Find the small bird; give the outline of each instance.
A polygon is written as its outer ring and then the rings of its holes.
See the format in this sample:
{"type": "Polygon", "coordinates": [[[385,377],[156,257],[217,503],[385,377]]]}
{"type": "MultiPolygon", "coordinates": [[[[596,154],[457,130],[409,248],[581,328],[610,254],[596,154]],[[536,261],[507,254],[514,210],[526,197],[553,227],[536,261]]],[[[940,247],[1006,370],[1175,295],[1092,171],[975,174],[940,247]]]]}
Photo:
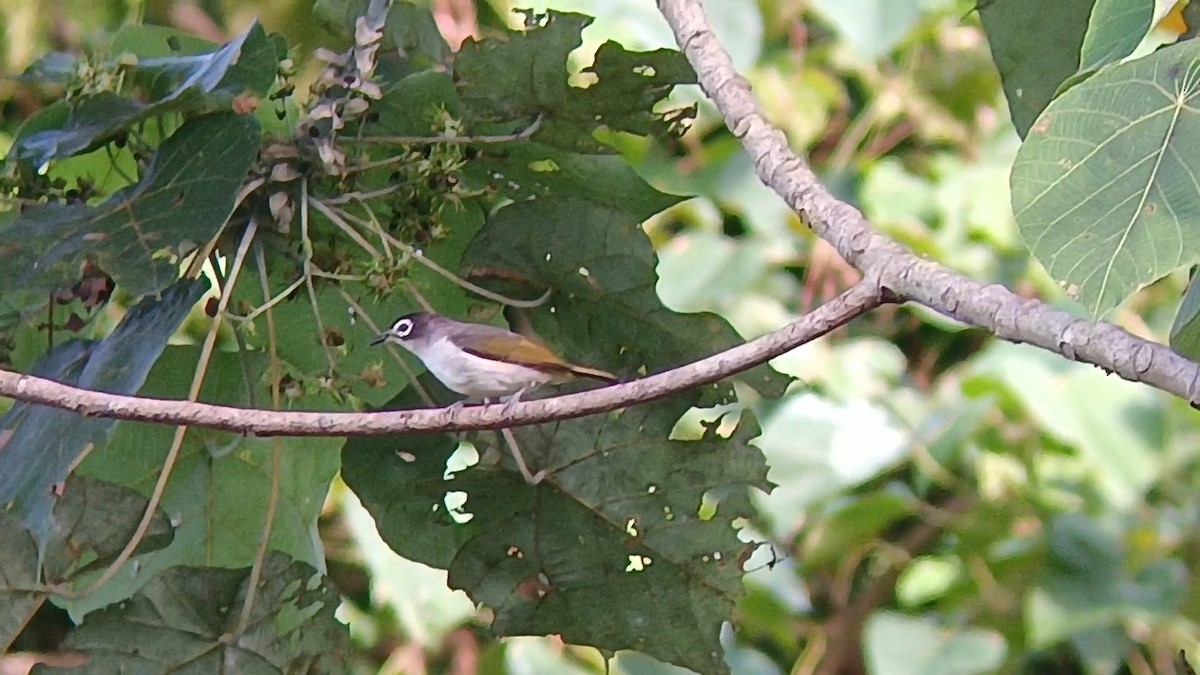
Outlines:
{"type": "MultiPolygon", "coordinates": [[[[561,384],[582,376],[614,384],[618,379],[611,373],[565,362],[540,343],[511,331],[487,325],[457,321],[431,312],[418,312],[399,317],[370,344],[392,343],[399,345],[419,358],[432,375],[453,391],[466,396],[486,400],[508,397],[507,407],[515,405],[525,393],[547,384],[561,384]]],[[[528,481],[537,482],[528,472],[518,450],[509,438],[517,463],[528,481]]]]}

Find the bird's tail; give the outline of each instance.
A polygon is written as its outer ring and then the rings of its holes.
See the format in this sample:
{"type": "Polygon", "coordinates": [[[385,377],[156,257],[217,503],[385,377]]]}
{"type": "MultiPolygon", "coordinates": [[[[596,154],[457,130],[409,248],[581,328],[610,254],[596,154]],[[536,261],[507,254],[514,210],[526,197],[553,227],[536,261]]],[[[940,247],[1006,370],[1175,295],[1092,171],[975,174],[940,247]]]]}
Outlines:
{"type": "Polygon", "coordinates": [[[576,376],[598,380],[610,383],[616,383],[620,381],[616,376],[608,372],[601,370],[582,366],[570,365],[569,367],[572,374],[576,376]]]}

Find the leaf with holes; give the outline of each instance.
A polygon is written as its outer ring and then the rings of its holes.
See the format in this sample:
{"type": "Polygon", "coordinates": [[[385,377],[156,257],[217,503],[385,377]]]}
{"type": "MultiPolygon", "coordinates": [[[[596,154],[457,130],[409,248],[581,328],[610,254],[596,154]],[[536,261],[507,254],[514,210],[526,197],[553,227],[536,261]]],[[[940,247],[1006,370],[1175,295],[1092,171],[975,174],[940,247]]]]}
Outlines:
{"type": "Polygon", "coordinates": [[[349,636],[345,626],[333,616],[341,600],[316,569],[273,552],[266,557],[244,632],[237,633],[250,578],[248,569],[180,567],[163,572],[132,599],[97,612],[68,634],[63,646],[88,653],[88,672],[271,673],[348,673],[349,636]]]}
{"type": "Polygon", "coordinates": [[[533,138],[543,144],[579,153],[613,153],[612,149],[594,138],[597,127],[662,138],[671,135],[674,121],[654,111],[655,104],[666,97],[675,85],[695,83],[695,74],[681,53],[671,50],[632,52],[611,41],[599,47],[594,63],[581,74],[589,86],[577,86],[568,81],[568,55],[582,45],[582,30],[592,22],[591,16],[551,11],[544,15],[527,14],[527,30],[511,32],[507,40],[466,41],[455,60],[454,73],[458,83],[465,119],[471,123],[530,121],[542,114],[543,123],[533,138]]]}
{"type": "MultiPolygon", "coordinates": [[[[533,311],[533,325],[539,335],[574,362],[599,367],[626,378],[670,369],[726,349],[741,341],[726,321],[710,313],[681,314],[664,307],[656,292],[656,256],[637,216],[617,208],[577,199],[546,199],[513,204],[498,211],[474,240],[463,261],[469,277],[480,281],[502,279],[536,289],[554,289],[548,304],[533,311]]],[[[737,375],[766,397],[781,396],[788,380],[764,365],[737,375]]],[[[732,386],[709,389],[701,405],[725,404],[733,397],[732,386]]]]}
{"type": "MultiPolygon", "coordinates": [[[[457,445],[449,436],[350,439],[343,454],[343,476],[374,517],[384,540],[400,555],[450,571],[450,584],[496,611],[492,629],[499,635],[561,634],[565,641],[611,650],[634,649],[703,672],[725,672],[718,636],[722,622],[731,620],[735,600],[742,594],[742,564],[755,546],[739,540],[733,521],[753,515],[748,496],[750,488],[769,489],[764,458],[748,441],[759,434],[757,425],[748,412],[729,440],[710,432],[701,441],[667,441],[676,420],[699,396],[694,393],[605,415],[512,430],[532,470],[545,469],[549,475],[535,487],[524,482],[496,432],[475,435],[483,459],[474,466],[445,479],[446,461],[457,445]]],[[[416,404],[407,398],[394,402],[399,408],[416,404]]]]}
{"type": "Polygon", "coordinates": [[[1046,109],[1018,153],[1011,175],[1012,202],[1018,226],[1032,253],[1093,317],[1101,317],[1139,288],[1182,266],[1200,260],[1200,187],[1197,183],[1200,163],[1192,149],[1200,142],[1200,117],[1195,108],[1200,96],[1200,44],[1191,42],[1163,49],[1149,57],[1111,67],[1066,92],[1046,109]]]}

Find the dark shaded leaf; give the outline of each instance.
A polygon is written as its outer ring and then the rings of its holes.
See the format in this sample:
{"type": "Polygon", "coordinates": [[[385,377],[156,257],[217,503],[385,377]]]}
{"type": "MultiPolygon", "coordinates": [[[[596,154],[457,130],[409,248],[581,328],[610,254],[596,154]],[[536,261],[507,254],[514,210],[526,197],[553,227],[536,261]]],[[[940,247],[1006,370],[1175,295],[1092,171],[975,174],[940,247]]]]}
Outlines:
{"type": "MultiPolygon", "coordinates": [[[[49,513],[55,501],[54,487],[66,479],[70,466],[89,444],[102,444],[116,422],[112,419],[84,417],[68,412],[19,402],[0,421],[0,503],[8,506],[8,512],[18,515],[24,524],[37,535],[44,551],[54,525],[49,513]]],[[[112,393],[131,394],[138,390],[170,337],[208,286],[207,281],[181,281],[166,291],[161,298],[146,298],[130,309],[111,335],[97,343],[75,340],[59,346],[36,365],[32,373],[84,388],[112,393]]]]}
{"type": "MultiPolygon", "coordinates": [[[[110,581],[103,598],[89,597],[62,600],[58,603],[78,617],[135,592],[169,565],[245,566],[253,562],[266,515],[271,486],[272,454],[277,446],[282,454],[279,500],[276,507],[269,546],[297,560],[319,566],[324,551],[313,533],[330,484],[338,469],[342,438],[248,438],[237,434],[192,428],[184,438],[179,457],[162,496],[162,509],[178,521],[174,542],[162,552],[140,557],[137,569],[110,581]]],[[[77,470],[77,474],[128,486],[146,497],[152,492],[175,431],[171,426],[126,422],[119,425],[108,442],[91,453],[77,470]]],[[[219,404],[246,407],[270,407],[271,398],[265,374],[268,362],[264,351],[242,355],[217,351],[210,359],[198,400],[219,404]]],[[[195,346],[168,346],[159,358],[138,395],[178,400],[186,398],[201,349],[195,346]]],[[[291,405],[307,409],[328,408],[328,402],[311,397],[288,401],[291,405]]]]}
{"type": "MultiPolygon", "coordinates": [[[[496,611],[492,630],[500,635],[561,634],[564,640],[608,650],[634,649],[704,672],[725,672],[718,635],[722,621],[730,621],[734,602],[742,593],[742,564],[754,546],[738,540],[733,521],[753,514],[747,488],[769,489],[762,453],[746,443],[759,433],[755,421],[746,416],[728,441],[711,433],[695,443],[665,440],[693,395],[604,415],[513,430],[532,470],[548,469],[548,477],[536,486],[526,485],[496,434],[479,434],[474,442],[484,458],[478,465],[444,479],[445,463],[457,444],[449,437],[358,438],[349,440],[343,454],[343,476],[375,518],[383,538],[399,555],[450,570],[450,583],[496,611]],[[466,493],[466,504],[452,513],[446,508],[446,493],[466,493]],[[720,500],[713,515],[701,510],[704,495],[720,500]]],[[[407,397],[395,402],[397,408],[416,404],[407,397]]]]}
{"type": "MultiPolygon", "coordinates": [[[[133,536],[139,524],[148,500],[129,488],[85,477],[73,477],[64,484],[53,508],[53,525],[46,543],[43,567],[45,581],[57,583],[89,570],[105,566],[111,562],[133,536]]],[[[144,553],[165,548],[173,539],[173,527],[160,509],[155,513],[149,527],[135,553],[144,553]]]]}
{"type": "MultiPolygon", "coordinates": [[[[42,574],[38,574],[38,548],[34,537],[12,514],[0,513],[0,614],[0,652],[5,650],[47,595],[42,591],[34,589],[44,582],[59,583],[90,568],[107,564],[124,548],[140,522],[148,500],[126,488],[86,478],[72,477],[56,492],[60,495],[53,506],[52,524],[43,555],[42,574]]],[[[154,516],[146,536],[136,550],[141,553],[160,548],[170,542],[173,530],[160,510],[154,516]]]]}
{"type": "Polygon", "coordinates": [[[85,259],[91,259],[134,296],[160,291],[177,279],[177,259],[187,247],[203,243],[219,232],[233,208],[237,190],[256,157],[260,141],[257,123],[253,118],[226,113],[190,119],[162,144],[140,182],[120,191],[99,206],[51,204],[29,210],[13,223],[0,230],[0,263],[6,271],[6,284],[9,289],[54,290],[76,282],[85,259]]]}
{"type": "MultiPolygon", "coordinates": [[[[446,61],[452,53],[436,24],[428,7],[416,5],[406,1],[395,1],[389,9],[384,30],[384,49],[380,53],[380,65],[391,56],[392,49],[398,50],[400,59],[404,61],[403,74],[408,74],[414,68],[424,68],[446,61]]],[[[370,0],[317,0],[313,5],[314,14],[334,33],[346,39],[352,38],[356,20],[367,13],[370,0]]]]}
{"type": "Polygon", "coordinates": [[[1012,120],[1019,135],[1023,138],[1064,81],[1075,74],[1080,64],[1080,56],[1092,8],[1096,0],[1061,0],[1050,3],[1028,2],[1024,0],[992,0],[979,3],[979,12],[997,68],[1000,73],[1012,120]]]}
{"type": "MultiPolygon", "coordinates": [[[[546,199],[513,204],[496,212],[463,257],[466,275],[480,281],[491,279],[518,280],[530,288],[555,290],[546,306],[533,312],[533,323],[539,335],[574,362],[599,367],[627,378],[677,367],[728,348],[741,341],[727,321],[712,313],[680,314],[667,309],[656,296],[656,256],[637,216],[618,209],[574,199],[546,199]]],[[[738,375],[767,398],[781,396],[788,380],[765,365],[738,375]]],[[[730,387],[708,389],[701,406],[729,401],[733,394],[730,387]]]]}
{"type": "MultiPolygon", "coordinates": [[[[236,628],[247,587],[249,569],[178,567],[162,573],[131,599],[89,616],[83,624],[68,635],[63,647],[84,652],[89,657],[86,672],[165,673],[340,673],[348,671],[349,631],[333,617],[340,600],[316,569],[277,553],[267,555],[246,632],[235,639],[228,638],[236,628]]],[[[37,672],[77,672],[71,669],[40,668],[37,672]]]]}
{"type": "MultiPolygon", "coordinates": [[[[45,594],[38,590],[38,548],[33,536],[14,515],[0,511],[0,563],[0,653],[8,653],[9,648],[29,620],[45,600],[45,594]]],[[[0,430],[0,439],[4,432],[0,430]]]]}

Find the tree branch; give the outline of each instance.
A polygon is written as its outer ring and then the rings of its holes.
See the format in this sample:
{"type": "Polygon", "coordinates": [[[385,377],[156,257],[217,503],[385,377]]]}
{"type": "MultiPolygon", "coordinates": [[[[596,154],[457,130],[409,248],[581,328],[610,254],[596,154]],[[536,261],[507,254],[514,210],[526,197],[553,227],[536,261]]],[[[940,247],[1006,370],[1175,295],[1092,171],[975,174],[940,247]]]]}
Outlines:
{"type": "Polygon", "coordinates": [[[1032,344],[1076,361],[1090,363],[1130,381],[1141,382],[1181,397],[1197,408],[1200,403],[1200,366],[1158,343],[1143,340],[1109,323],[1092,323],[1034,299],[1022,298],[1000,285],[979,283],[920,257],[873,229],[857,209],[833,197],[820,183],[804,160],[790,150],[783,134],[766,120],[753,98],[749,84],[737,72],[709,26],[700,0],[658,0],[659,8],[667,20],[680,47],[696,71],[701,86],[723,115],[726,124],[752,159],[758,177],[784,199],[820,237],[832,244],[843,258],[864,274],[864,280],[903,301],[912,301],[970,325],[983,328],[1004,339],[1032,344]]]}
{"type": "MultiPolygon", "coordinates": [[[[211,428],[262,436],[359,436],[424,433],[503,428],[561,420],[599,413],[663,398],[687,389],[710,384],[763,363],[826,334],[885,302],[877,288],[861,283],[807,315],[785,327],[753,341],[666,372],[622,384],[557,397],[518,403],[505,415],[505,405],[356,413],[304,412],[239,408],[194,402],[119,395],[82,389],[39,377],[0,370],[0,395],[92,416],[137,421],[211,428]]],[[[6,439],[0,435],[0,450],[6,439]]]]}

